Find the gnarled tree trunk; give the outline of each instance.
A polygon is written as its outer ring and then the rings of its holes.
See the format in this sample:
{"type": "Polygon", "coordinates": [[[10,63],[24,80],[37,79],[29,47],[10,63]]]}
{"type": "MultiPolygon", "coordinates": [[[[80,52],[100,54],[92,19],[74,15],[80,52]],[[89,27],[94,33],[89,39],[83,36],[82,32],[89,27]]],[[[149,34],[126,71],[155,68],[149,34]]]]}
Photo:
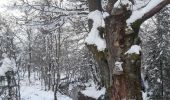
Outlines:
{"type": "MultiPolygon", "coordinates": [[[[105,28],[100,29],[100,34],[102,31],[102,35],[106,41],[106,49],[103,51],[98,51],[96,46],[87,44],[88,49],[93,53],[93,55],[99,66],[101,71],[101,78],[103,86],[105,86],[107,91],[106,90],[106,95],[105,99],[108,100],[142,100],[141,85],[141,74],[140,70],[141,66],[141,59],[140,55],[134,54],[126,55],[125,52],[133,45],[138,45],[140,44],[140,40],[138,36],[138,34],[141,23],[152,16],[161,9],[162,9],[164,5],[166,5],[167,4],[163,2],[161,3],[152,10],[144,15],[140,20],[138,20],[131,24],[132,29],[131,34],[126,34],[126,26],[127,28],[126,20],[130,17],[132,12],[129,9],[128,11],[125,5],[120,8],[118,8],[114,9],[113,6],[117,0],[108,0],[107,8],[106,9],[109,14],[110,14],[105,20],[105,28]],[[116,62],[122,62],[123,71],[120,72],[115,70],[116,66],[115,65],[116,62]]],[[[88,0],[89,6],[89,10],[92,11],[98,10],[102,12],[101,0],[88,0]]],[[[91,30],[93,22],[93,21],[89,19],[89,27],[91,30]]],[[[165,0],[165,2],[169,1],[165,0]]]]}

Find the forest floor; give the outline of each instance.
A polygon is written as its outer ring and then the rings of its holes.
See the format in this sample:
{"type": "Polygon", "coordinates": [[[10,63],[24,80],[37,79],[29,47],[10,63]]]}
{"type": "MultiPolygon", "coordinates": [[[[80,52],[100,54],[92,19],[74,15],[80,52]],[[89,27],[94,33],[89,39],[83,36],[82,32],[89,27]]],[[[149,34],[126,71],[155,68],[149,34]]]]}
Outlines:
{"type": "MultiPolygon", "coordinates": [[[[22,76],[20,83],[20,88],[21,100],[54,100],[54,92],[52,91],[45,91],[45,88],[42,81],[39,80],[38,77],[36,77],[35,73],[32,73],[30,78],[30,82],[29,82],[27,73],[24,74],[26,75],[20,75],[21,78],[22,76]]],[[[86,89],[81,91],[81,93],[85,95],[86,96],[91,97],[96,99],[100,97],[100,96],[105,94],[105,88],[101,88],[100,90],[97,90],[98,87],[95,85],[93,81],[90,81],[85,84],[86,85],[86,89]]],[[[65,95],[60,94],[62,93],[57,93],[57,100],[72,100],[71,98],[65,95]]]]}
{"type": "MultiPolygon", "coordinates": [[[[20,90],[21,96],[21,100],[54,100],[54,92],[52,91],[45,91],[42,85],[41,86],[41,82],[34,77],[35,78],[31,77],[31,81],[30,85],[27,77],[23,77],[23,80],[22,78],[20,84],[21,88],[20,90]]],[[[65,95],[63,95],[59,93],[57,95],[57,99],[60,100],[72,100],[71,98],[65,95]]],[[[27,76],[26,74],[25,76],[27,76]]]]}

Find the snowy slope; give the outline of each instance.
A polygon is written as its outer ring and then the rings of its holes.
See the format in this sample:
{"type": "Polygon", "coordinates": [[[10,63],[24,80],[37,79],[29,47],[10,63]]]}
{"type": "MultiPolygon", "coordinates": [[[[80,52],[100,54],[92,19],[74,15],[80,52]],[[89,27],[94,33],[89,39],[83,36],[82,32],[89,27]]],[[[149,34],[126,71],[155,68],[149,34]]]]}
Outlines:
{"type": "Polygon", "coordinates": [[[22,86],[21,89],[21,97],[22,99],[20,100],[53,100],[53,92],[49,91],[49,92],[44,91],[35,86],[22,86]]]}
{"type": "MultiPolygon", "coordinates": [[[[52,94],[55,94],[51,91],[45,91],[41,90],[38,86],[22,86],[21,89],[21,100],[54,100],[54,95],[52,94]]],[[[61,95],[59,92],[57,95],[58,98],[56,99],[61,100],[72,100],[72,99],[64,95],[61,95]]]]}
{"type": "MultiPolygon", "coordinates": [[[[26,77],[24,77],[22,81],[21,79],[20,85],[21,87],[20,91],[21,95],[21,100],[54,100],[54,92],[52,91],[44,91],[43,86],[41,86],[41,82],[39,80],[35,80],[32,76],[31,79],[31,83],[29,86],[28,82],[28,78],[26,77]]],[[[63,95],[59,93],[57,95],[57,99],[60,100],[72,100],[71,98],[65,95],[63,95]]]]}

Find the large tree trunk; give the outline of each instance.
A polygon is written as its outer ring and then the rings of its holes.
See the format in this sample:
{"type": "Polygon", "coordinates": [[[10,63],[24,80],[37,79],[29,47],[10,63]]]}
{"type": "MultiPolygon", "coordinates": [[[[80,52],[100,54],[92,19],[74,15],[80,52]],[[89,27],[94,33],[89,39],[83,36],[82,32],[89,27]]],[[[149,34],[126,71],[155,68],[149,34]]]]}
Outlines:
{"type": "MultiPolygon", "coordinates": [[[[106,42],[107,47],[105,51],[98,51],[95,45],[87,45],[88,49],[93,53],[93,55],[99,66],[101,71],[101,78],[103,86],[105,86],[107,91],[106,94],[106,100],[134,100],[142,100],[141,89],[141,85],[140,68],[141,64],[139,63],[141,62],[140,55],[133,54],[131,55],[125,55],[125,52],[134,44],[138,44],[138,34],[137,34],[139,30],[140,23],[136,23],[133,25],[134,33],[129,34],[125,34],[126,24],[126,20],[129,15],[130,11],[127,11],[126,8],[118,9],[116,9],[114,14],[105,19],[105,23],[106,25],[104,29],[102,29],[106,42]],[[122,67],[123,65],[123,71],[118,73],[115,69],[115,63],[116,61],[121,62],[123,62],[122,67]]],[[[100,0],[88,0],[89,4],[89,10],[92,11],[97,10],[101,11],[101,9],[100,0]]],[[[89,20],[89,28],[91,29],[93,21],[89,20]]]]}
{"type": "MultiPolygon", "coordinates": [[[[140,65],[140,55],[133,54],[131,55],[125,55],[125,52],[134,44],[138,44],[138,31],[135,31],[135,33],[127,34],[125,33],[126,23],[126,14],[128,14],[128,11],[125,9],[119,9],[115,14],[108,18],[106,20],[105,36],[108,52],[107,59],[109,68],[112,70],[113,68],[113,72],[111,73],[109,73],[113,75],[113,84],[111,84],[112,91],[114,91],[111,98],[113,98],[113,100],[121,100],[125,98],[127,99],[125,100],[132,99],[136,100],[140,100],[142,99],[141,94],[141,88],[140,65]],[[117,72],[115,69],[115,62],[119,61],[117,62],[123,62],[122,67],[123,65],[123,72],[117,72]]],[[[138,26],[136,25],[134,25],[136,29],[137,30],[138,30],[138,26]]]]}

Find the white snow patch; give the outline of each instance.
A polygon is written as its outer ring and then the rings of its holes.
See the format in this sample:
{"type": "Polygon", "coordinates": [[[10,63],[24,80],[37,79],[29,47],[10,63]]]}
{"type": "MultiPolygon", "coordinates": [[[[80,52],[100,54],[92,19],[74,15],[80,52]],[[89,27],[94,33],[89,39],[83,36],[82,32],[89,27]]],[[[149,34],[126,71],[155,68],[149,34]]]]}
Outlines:
{"type": "Polygon", "coordinates": [[[98,50],[101,51],[103,51],[106,47],[106,41],[100,37],[99,32],[100,31],[96,28],[103,27],[105,27],[104,17],[105,18],[110,15],[106,12],[102,13],[101,11],[97,10],[94,11],[89,13],[88,18],[93,20],[93,25],[91,30],[85,40],[86,43],[92,45],[92,44],[96,45],[98,50]]]}
{"type": "Polygon", "coordinates": [[[95,82],[91,83],[91,86],[86,88],[85,90],[81,91],[81,93],[89,97],[91,97],[97,99],[102,95],[104,95],[106,90],[105,88],[100,89],[102,90],[97,90],[96,87],[97,86],[93,83],[95,82]]]}
{"type": "Polygon", "coordinates": [[[143,100],[149,100],[147,96],[147,92],[143,92],[142,90],[142,94],[143,100]]]}
{"type": "Polygon", "coordinates": [[[148,81],[144,79],[145,75],[144,77],[144,73],[141,73],[141,78],[144,86],[146,90],[149,88],[148,83],[148,81]]]}
{"type": "Polygon", "coordinates": [[[5,76],[5,73],[9,71],[15,71],[16,69],[16,65],[13,59],[10,60],[7,56],[8,55],[4,53],[1,55],[5,58],[4,59],[0,61],[1,63],[2,61],[2,65],[0,67],[0,76],[5,76]]]}
{"type": "MultiPolygon", "coordinates": [[[[23,78],[22,78],[20,83],[21,87],[20,91],[21,95],[21,100],[54,100],[54,92],[52,91],[44,91],[44,86],[42,85],[40,79],[39,81],[37,76],[36,79],[32,74],[31,77],[31,82],[32,83],[28,84],[29,82],[27,78],[27,72],[23,78]]],[[[57,95],[57,100],[72,100],[71,98],[58,92],[57,95]]]]}
{"type": "Polygon", "coordinates": [[[116,61],[115,64],[115,71],[123,71],[123,70],[122,66],[123,62],[120,62],[116,61]]]}
{"type": "Polygon", "coordinates": [[[142,93],[143,100],[149,100],[149,98],[147,96],[148,91],[147,93],[146,90],[150,87],[148,86],[148,82],[149,81],[145,80],[145,76],[146,77],[144,72],[141,72],[141,77],[143,85],[142,83],[143,87],[144,85],[145,90],[145,93],[143,90],[142,93]]]}
{"type": "Polygon", "coordinates": [[[161,79],[159,78],[158,77],[157,82],[161,83],[161,79]]]}
{"type": "Polygon", "coordinates": [[[132,14],[129,19],[126,20],[128,21],[126,21],[128,25],[129,25],[139,19],[143,17],[144,15],[145,14],[155,7],[156,6],[161,2],[163,1],[161,0],[151,0],[146,6],[146,7],[136,10],[132,11],[132,14]]]}
{"type": "Polygon", "coordinates": [[[131,48],[124,54],[131,54],[135,53],[136,54],[140,54],[141,48],[139,45],[132,45],[131,48]]]}
{"type": "Polygon", "coordinates": [[[104,19],[109,16],[109,13],[107,12],[103,12],[103,15],[102,15],[104,19]]]}
{"type": "MultiPolygon", "coordinates": [[[[39,88],[40,87],[34,86],[22,86],[21,89],[21,99],[24,100],[54,100],[54,92],[50,91],[44,91],[39,88]]],[[[73,100],[67,96],[63,95],[59,93],[57,95],[57,99],[60,100],[73,100]]]]}

